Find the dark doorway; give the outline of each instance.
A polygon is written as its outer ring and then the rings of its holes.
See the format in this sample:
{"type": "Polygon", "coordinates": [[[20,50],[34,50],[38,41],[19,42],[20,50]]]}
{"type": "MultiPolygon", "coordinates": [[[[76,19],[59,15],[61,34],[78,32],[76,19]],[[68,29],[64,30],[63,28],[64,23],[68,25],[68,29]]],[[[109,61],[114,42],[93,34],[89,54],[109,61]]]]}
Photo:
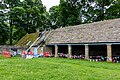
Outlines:
{"type": "Polygon", "coordinates": [[[85,55],[85,46],[77,45],[73,45],[72,48],[72,55],[76,55],[77,56],[81,55],[85,55]]]}
{"type": "Polygon", "coordinates": [[[67,58],[68,56],[68,45],[59,45],[58,48],[58,56],[60,57],[67,58]]]}
{"type": "Polygon", "coordinates": [[[90,45],[89,48],[89,56],[101,56],[101,55],[105,57],[107,57],[107,46],[105,45],[90,45]]]}
{"type": "Polygon", "coordinates": [[[113,58],[115,56],[120,56],[120,45],[112,45],[112,54],[113,58]]]}
{"type": "Polygon", "coordinates": [[[58,47],[58,53],[61,53],[68,54],[68,46],[66,45],[61,45],[59,46],[58,47]]]}
{"type": "Polygon", "coordinates": [[[107,59],[107,46],[105,45],[90,45],[89,48],[89,53],[90,59],[92,59],[96,60],[100,59],[100,61],[106,61],[107,59]]]}
{"type": "Polygon", "coordinates": [[[120,62],[120,45],[112,45],[112,61],[115,62],[120,62]]]}
{"type": "Polygon", "coordinates": [[[75,59],[84,59],[85,57],[85,46],[83,45],[72,45],[72,58],[75,59]]]}

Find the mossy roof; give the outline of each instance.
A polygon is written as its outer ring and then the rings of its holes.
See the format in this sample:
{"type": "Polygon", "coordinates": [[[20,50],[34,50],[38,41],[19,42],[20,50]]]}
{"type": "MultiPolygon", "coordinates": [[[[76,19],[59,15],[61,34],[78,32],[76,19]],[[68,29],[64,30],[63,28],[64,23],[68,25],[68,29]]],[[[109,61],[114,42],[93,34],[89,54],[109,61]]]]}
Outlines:
{"type": "Polygon", "coordinates": [[[28,34],[27,34],[22,38],[18,41],[16,45],[18,46],[22,46],[27,47],[31,45],[37,38],[39,36],[39,32],[34,33],[28,34]],[[30,44],[28,46],[27,43],[30,42],[30,44]]]}

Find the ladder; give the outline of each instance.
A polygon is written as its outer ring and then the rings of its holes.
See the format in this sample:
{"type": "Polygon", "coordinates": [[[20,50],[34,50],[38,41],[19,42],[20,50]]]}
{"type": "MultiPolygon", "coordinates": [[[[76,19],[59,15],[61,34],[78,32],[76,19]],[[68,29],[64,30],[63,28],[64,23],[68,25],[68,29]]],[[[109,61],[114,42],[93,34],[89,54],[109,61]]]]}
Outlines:
{"type": "Polygon", "coordinates": [[[42,37],[39,46],[37,48],[39,48],[40,46],[42,46],[43,43],[48,37],[51,34],[52,30],[50,30],[48,34],[47,33],[45,34],[44,35],[43,38],[42,37]],[[46,34],[47,34],[47,35],[46,34]]]}
{"type": "Polygon", "coordinates": [[[29,51],[32,47],[42,36],[43,35],[46,33],[46,28],[43,33],[42,31],[42,34],[34,41],[26,51],[28,52],[28,49],[29,51]]]}

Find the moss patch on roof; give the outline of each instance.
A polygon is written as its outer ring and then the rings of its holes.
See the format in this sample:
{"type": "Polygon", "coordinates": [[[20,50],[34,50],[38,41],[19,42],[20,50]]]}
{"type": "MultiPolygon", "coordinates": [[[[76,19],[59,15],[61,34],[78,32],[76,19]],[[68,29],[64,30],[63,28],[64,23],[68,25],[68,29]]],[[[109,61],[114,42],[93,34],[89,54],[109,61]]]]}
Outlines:
{"type": "Polygon", "coordinates": [[[17,46],[24,46],[24,47],[27,47],[30,46],[37,38],[39,36],[39,32],[36,33],[26,34],[23,38],[20,39],[20,40],[17,42],[17,44],[16,44],[17,46]],[[29,42],[30,42],[30,43],[29,42]],[[28,43],[29,43],[29,44],[28,43]],[[28,45],[27,45],[28,44],[28,45]]]}

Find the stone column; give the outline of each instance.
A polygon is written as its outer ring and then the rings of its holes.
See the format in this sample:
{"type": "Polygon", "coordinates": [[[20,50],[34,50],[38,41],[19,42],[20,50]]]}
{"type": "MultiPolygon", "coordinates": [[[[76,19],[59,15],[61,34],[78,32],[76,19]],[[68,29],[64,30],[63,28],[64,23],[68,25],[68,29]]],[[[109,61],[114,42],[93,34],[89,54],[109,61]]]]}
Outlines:
{"type": "Polygon", "coordinates": [[[85,44],[85,59],[88,60],[89,60],[89,48],[88,44],[85,44]]]}
{"type": "Polygon", "coordinates": [[[55,57],[58,57],[58,45],[55,45],[55,57]]]}
{"type": "Polygon", "coordinates": [[[112,61],[112,48],[111,44],[107,44],[107,61],[110,62],[112,61]]]}
{"type": "Polygon", "coordinates": [[[72,46],[70,45],[68,45],[68,58],[71,58],[72,56],[72,46]]]}

